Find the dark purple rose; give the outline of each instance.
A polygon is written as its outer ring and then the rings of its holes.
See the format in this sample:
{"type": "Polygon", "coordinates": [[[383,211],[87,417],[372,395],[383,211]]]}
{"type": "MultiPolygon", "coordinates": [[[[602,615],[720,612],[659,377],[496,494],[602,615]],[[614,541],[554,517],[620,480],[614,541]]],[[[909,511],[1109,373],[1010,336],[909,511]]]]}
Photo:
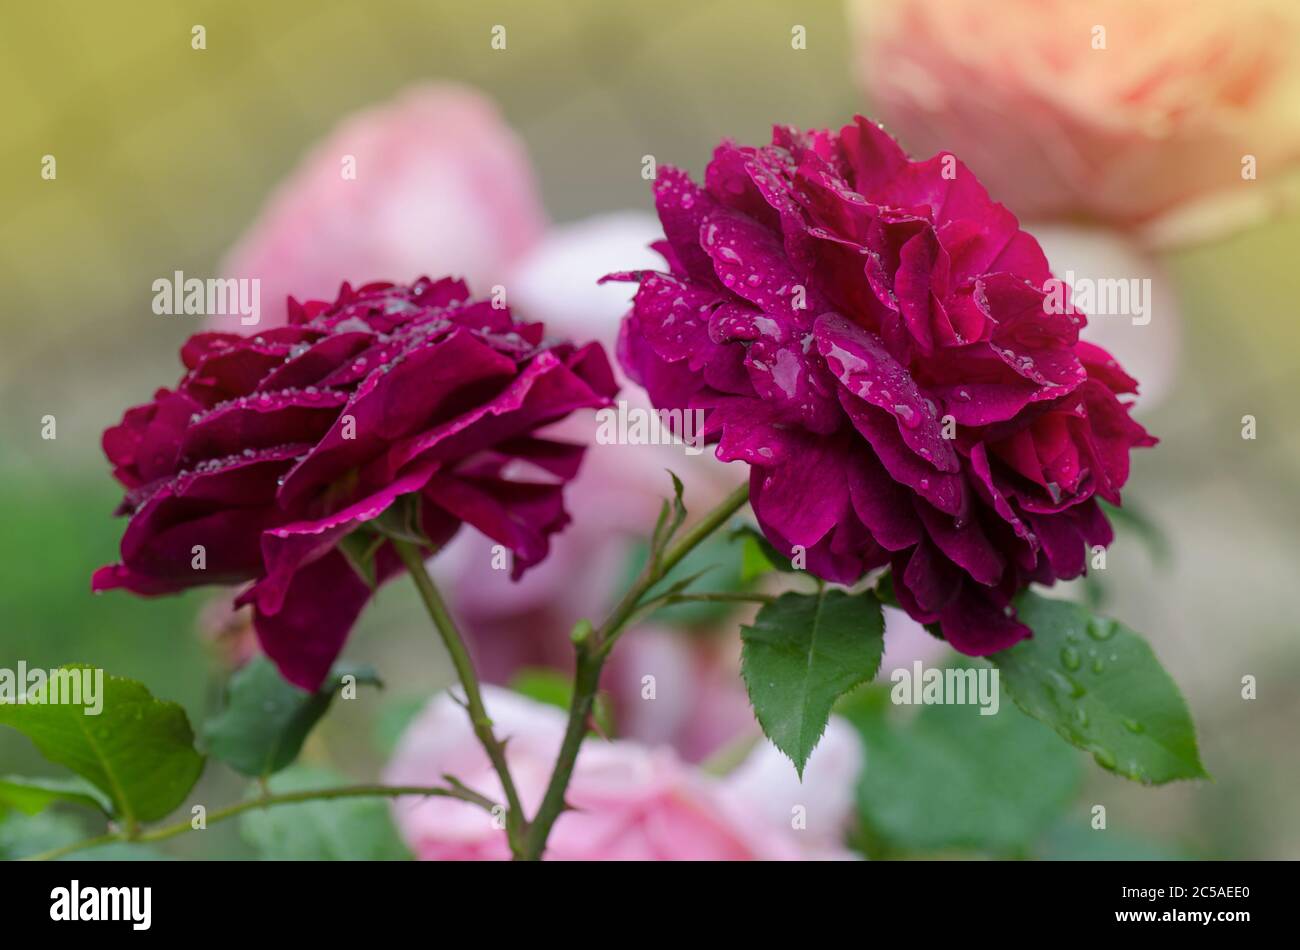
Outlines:
{"type": "MultiPolygon", "coordinates": [[[[617,389],[607,359],[598,344],[543,343],[541,324],[520,324],[485,300],[471,302],[462,281],[421,279],[409,287],[378,283],[354,290],[345,283],[336,302],[289,303],[289,323],[250,338],[224,333],[199,333],[180,352],[187,372],[174,390],[162,389],[104,433],[103,447],[127,493],[118,513],[131,516],[121,544],[121,563],[97,570],[92,583],[96,592],[120,587],[144,595],[166,594],[199,585],[252,583],[239,600],[253,605],[259,641],[287,679],[308,689],[320,685],[373,589],[338,543],[370,521],[416,510],[428,552],[447,542],[463,521],[512,551],[515,577],[547,556],[549,536],[567,524],[561,489],[577,472],[584,447],[542,438],[536,431],[578,409],[607,405],[617,389]],[[418,509],[402,496],[419,496],[418,509]]],[[[377,583],[402,569],[392,543],[379,533],[365,535],[377,583]]]]}
{"type": "Polygon", "coordinates": [[[669,271],[613,275],[640,282],[620,343],[620,361],[660,408],[702,408],[720,460],[750,463],[752,505],[764,533],[784,554],[801,545],[810,571],[846,584],[889,564],[897,598],[914,619],[939,625],[952,647],[972,656],[1000,651],[1031,634],[1015,617],[1010,600],[1029,583],[1076,577],[1084,571],[1086,550],[1113,537],[1096,498],[1118,504],[1133,447],[1155,444],[1116,395],[1136,392],[1136,384],[1105,351],[1077,339],[1085,318],[1053,295],[1049,268],[1037,243],[951,154],[915,163],[876,125],[860,118],[837,133],[775,129],[771,146],[755,148],[723,143],[715,152],[701,187],[678,169],[663,168],[654,187],[669,271]]]}

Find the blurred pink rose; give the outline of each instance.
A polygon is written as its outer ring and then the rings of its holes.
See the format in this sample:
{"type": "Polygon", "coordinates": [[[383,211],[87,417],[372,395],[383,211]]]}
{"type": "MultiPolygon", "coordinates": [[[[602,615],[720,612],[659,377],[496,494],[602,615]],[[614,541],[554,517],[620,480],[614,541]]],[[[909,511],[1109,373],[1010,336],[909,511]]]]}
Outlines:
{"type": "Polygon", "coordinates": [[[572,223],[554,225],[519,261],[509,280],[510,304],[529,319],[540,321],[558,335],[580,335],[600,341],[610,353],[616,352],[621,320],[628,309],[632,293],[626,285],[597,283],[602,277],[617,270],[662,268],[664,259],[649,245],[662,239],[662,228],[656,215],[647,211],[621,211],[597,215],[572,223]]]}
{"type": "Polygon", "coordinates": [[[757,739],[762,736],[741,680],[739,627],[752,614],[753,610],[734,615],[726,624],[728,636],[693,636],[680,630],[646,625],[625,634],[611,655],[601,682],[614,706],[614,720],[620,734],[650,745],[669,744],[685,761],[698,763],[727,752],[738,743],[757,739]],[[653,691],[646,690],[647,677],[653,677],[653,691]]]}
{"type": "MultiPolygon", "coordinates": [[[[841,842],[852,811],[853,789],[864,757],[858,737],[849,726],[834,718],[806,767],[802,785],[796,780],[793,766],[768,744],[760,745],[730,777],[716,778],[684,763],[667,747],[652,748],[629,741],[587,740],[577,760],[567,797],[576,810],[562,814],[553,828],[546,856],[550,860],[778,860],[852,858],[841,842]]],[[[406,731],[384,776],[391,783],[437,785],[447,773],[496,801],[503,800],[502,789],[472,733],[464,710],[446,692],[435,698],[406,731]]],[[[405,799],[394,802],[394,816],[403,838],[418,858],[425,860],[497,860],[509,857],[504,832],[482,808],[452,799],[405,799]]],[[[563,711],[490,686],[484,700],[500,736],[508,737],[507,758],[526,811],[532,814],[541,798],[565,729],[563,711]]]]}
{"type": "MultiPolygon", "coordinates": [[[[595,442],[596,422],[588,415],[568,423],[558,435],[590,444],[573,491],[585,501],[569,526],[553,539],[549,559],[515,584],[504,571],[490,571],[491,543],[469,535],[456,539],[432,564],[453,609],[472,633],[474,655],[487,680],[505,684],[523,666],[545,666],[570,671],[573,653],[567,633],[580,618],[599,621],[623,591],[635,547],[647,538],[663,501],[671,492],[669,468],[685,480],[687,508],[696,516],[716,505],[742,476],[713,458],[712,450],[689,456],[681,446],[602,444],[595,442]]],[[[602,683],[613,702],[620,733],[642,741],[671,744],[687,761],[699,761],[757,728],[740,680],[738,665],[723,656],[736,638],[690,637],[678,631],[643,626],[627,634],[612,655],[602,683]],[[661,687],[654,702],[641,701],[641,677],[653,673],[661,687]]],[[[627,210],[552,227],[520,260],[507,285],[512,303],[526,318],[540,320],[557,333],[580,333],[613,347],[631,295],[626,287],[596,282],[619,267],[661,267],[662,259],[648,246],[662,235],[655,215],[627,210]]],[[[646,409],[650,403],[639,387],[626,386],[618,397],[633,408],[646,409]]]]}
{"type": "Polygon", "coordinates": [[[926,666],[940,666],[945,657],[950,658],[955,655],[945,643],[925,630],[923,626],[899,609],[887,607],[883,610],[885,622],[884,641],[885,647],[876,681],[888,681],[891,671],[901,668],[911,668],[913,662],[919,660],[926,666]]]}
{"type": "Polygon", "coordinates": [[[856,39],[857,70],[875,112],[911,151],[925,156],[947,148],[963,158],[996,198],[1024,219],[1086,218],[1099,223],[1143,228],[1161,240],[1200,239],[1210,219],[1189,212],[1190,204],[1210,202],[1221,225],[1240,225],[1245,215],[1229,210],[1233,203],[1253,214],[1268,210],[1267,189],[1281,184],[1288,165],[1300,154],[1300,9],[1294,0],[1092,0],[1010,0],[992,7],[986,0],[849,0],[856,39]],[[1242,159],[1248,154],[1256,157],[1259,181],[1242,180],[1242,159]]]}
{"type": "MultiPolygon", "coordinates": [[[[552,538],[548,559],[516,583],[506,570],[493,570],[492,541],[466,532],[454,539],[429,565],[466,632],[476,665],[485,681],[506,684],[524,667],[549,667],[570,673],[574,651],[568,635],[577,620],[601,621],[630,581],[633,554],[649,535],[661,505],[673,490],[666,468],[677,472],[686,482],[685,502],[695,518],[714,506],[734,486],[729,469],[708,455],[687,457],[679,446],[591,444],[571,491],[584,500],[568,526],[552,538]]],[[[737,666],[715,657],[715,651],[736,644],[734,620],[723,643],[703,630],[697,635],[642,626],[629,630],[611,656],[601,687],[610,695],[620,732],[638,739],[669,742],[689,761],[700,761],[754,725],[737,666]],[[665,700],[641,703],[641,676],[655,672],[665,700]]],[[[570,439],[590,442],[591,430],[582,434],[567,429],[570,439]]]]}
{"type": "MultiPolygon", "coordinates": [[[[525,148],[491,101],[469,87],[441,82],[411,87],[394,100],[347,117],[299,163],[265,206],[259,218],[227,258],[222,270],[227,276],[261,278],[262,329],[285,322],[285,297],[333,299],[343,279],[358,285],[375,280],[407,281],[428,272],[464,277],[476,295],[488,295],[493,285],[506,283],[512,265],[540,238],[547,223],[525,148]]],[[[212,328],[241,332],[237,317],[217,317],[212,328]]]]}
{"type": "MultiPolygon", "coordinates": [[[[630,294],[625,286],[596,284],[599,278],[620,267],[661,265],[648,244],[662,236],[656,216],[641,211],[615,212],[547,229],[529,158],[492,103],[472,89],[450,83],[412,87],[395,99],[349,116],[299,164],[226,260],[226,274],[262,278],[263,327],[283,321],[284,296],[332,295],[344,277],[358,283],[385,276],[400,280],[431,271],[463,274],[480,294],[500,283],[521,318],[544,321],[555,334],[585,334],[614,346],[630,294]],[[343,178],[344,157],[355,158],[356,180],[343,178]]],[[[644,540],[671,485],[665,469],[675,470],[688,484],[687,502],[696,514],[709,509],[741,479],[706,453],[688,457],[680,447],[592,444],[574,488],[586,499],[573,524],[555,538],[549,560],[514,584],[505,571],[492,570],[492,542],[464,532],[432,563],[454,611],[465,623],[482,676],[503,684],[524,666],[571,667],[570,627],[581,617],[599,618],[620,592],[635,544],[644,540]]],[[[648,629],[613,657],[606,680],[621,721],[627,711],[629,727],[677,744],[692,760],[705,757],[753,723],[738,675],[725,678],[704,647],[648,629]],[[645,666],[638,658],[648,648],[668,674],[664,682],[672,701],[641,705],[638,681],[622,691],[620,669],[645,666]]],[[[558,437],[592,443],[597,424],[590,414],[554,432],[558,437]]],[[[621,396],[634,406],[649,406],[640,390],[629,388],[621,396]]],[[[203,626],[214,631],[226,625],[215,607],[203,626]]],[[[216,317],[213,329],[240,330],[236,319],[216,317]]]]}

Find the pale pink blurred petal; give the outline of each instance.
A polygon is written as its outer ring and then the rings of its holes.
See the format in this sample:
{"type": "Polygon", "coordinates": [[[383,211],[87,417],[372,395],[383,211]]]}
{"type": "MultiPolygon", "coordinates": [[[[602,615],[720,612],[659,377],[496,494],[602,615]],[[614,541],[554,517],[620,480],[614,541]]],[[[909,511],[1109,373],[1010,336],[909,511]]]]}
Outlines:
{"type": "Polygon", "coordinates": [[[887,681],[892,670],[900,668],[910,668],[915,661],[919,660],[926,665],[937,665],[950,650],[945,643],[925,630],[923,626],[901,610],[884,607],[885,627],[884,638],[885,648],[876,681],[887,681]]]}
{"type": "MultiPolygon", "coordinates": [[[[685,761],[702,762],[735,742],[761,735],[741,679],[739,665],[739,642],[737,637],[693,637],[681,631],[652,627],[643,627],[627,632],[612,655],[601,684],[614,698],[619,732],[648,744],[670,744],[685,761]]],[[[738,618],[729,624],[738,627],[738,618]]]]}
{"type": "MultiPolygon", "coordinates": [[[[847,750],[838,722],[810,763],[798,795],[818,817],[816,828],[794,829],[785,799],[790,789],[764,760],[733,782],[717,779],[681,761],[669,747],[653,748],[630,741],[587,740],[579,756],[566,799],[579,810],[562,814],[554,827],[546,856],[553,860],[721,860],[853,857],[838,844],[849,819],[848,809],[862,753],[847,750]],[[753,781],[771,781],[783,797],[760,803],[753,781]]],[[[470,728],[465,712],[445,692],[434,699],[404,733],[384,776],[392,784],[443,785],[445,773],[500,802],[501,788],[470,728]]],[[[445,798],[406,798],[395,801],[392,810],[401,835],[418,858],[429,860],[491,860],[508,858],[503,831],[488,813],[471,804],[445,798]]],[[[540,798],[564,732],[564,711],[488,686],[484,700],[499,736],[509,739],[505,752],[526,810],[532,812],[540,798]]]]}
{"type": "MultiPolygon", "coordinates": [[[[1080,337],[1102,347],[1112,354],[1130,375],[1142,382],[1135,403],[1139,410],[1148,410],[1161,403],[1174,386],[1181,346],[1181,315],[1175,288],[1159,261],[1129,237],[1116,231],[1065,225],[1026,225],[1039,241],[1057,278],[1068,282],[1073,279],[1090,280],[1094,298],[1099,298],[1098,288],[1104,289],[1103,281],[1124,280],[1134,301],[1139,293],[1149,308],[1146,313],[1098,313],[1098,307],[1079,306],[1088,314],[1088,322],[1080,337]]],[[[1076,305],[1080,305],[1080,297],[1073,295],[1076,305]]]]}
{"type": "MultiPolygon", "coordinates": [[[[254,225],[228,256],[222,270],[227,276],[261,278],[262,328],[285,322],[285,297],[333,300],[343,280],[358,284],[379,280],[408,281],[425,274],[464,276],[475,294],[487,295],[495,284],[505,285],[513,265],[540,238],[547,223],[530,162],[523,145],[488,98],[469,87],[447,82],[413,86],[391,101],[348,116],[304,158],[266,204],[254,225]],[[355,162],[355,179],[345,178],[345,162],[355,162]]],[[[212,328],[240,332],[237,317],[214,317],[212,328]]]]}
{"type": "Polygon", "coordinates": [[[616,271],[663,267],[663,258],[649,246],[663,237],[662,227],[656,215],[641,211],[620,211],[590,217],[573,223],[554,225],[518,264],[511,277],[509,287],[511,304],[526,318],[544,322],[552,333],[598,339],[611,352],[615,352],[620,321],[628,309],[631,292],[626,283],[597,284],[601,277],[616,271]]]}
{"type": "Polygon", "coordinates": [[[723,780],[730,799],[744,801],[763,814],[766,821],[774,825],[785,824],[798,837],[805,856],[829,859],[848,857],[842,842],[844,831],[854,815],[857,781],[863,767],[864,753],[862,742],[857,733],[846,721],[833,716],[806,764],[801,781],[790,760],[769,742],[761,742],[741,765],[723,780]],[[801,817],[804,827],[794,828],[793,823],[801,817]]]}

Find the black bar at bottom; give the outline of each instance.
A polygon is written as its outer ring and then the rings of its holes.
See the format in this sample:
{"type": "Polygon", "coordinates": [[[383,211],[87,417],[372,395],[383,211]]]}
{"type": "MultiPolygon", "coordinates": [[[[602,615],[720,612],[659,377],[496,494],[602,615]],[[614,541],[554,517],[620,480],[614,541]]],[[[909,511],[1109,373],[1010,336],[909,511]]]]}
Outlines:
{"type": "Polygon", "coordinates": [[[375,936],[376,928],[425,922],[424,938],[437,942],[451,934],[446,926],[488,926],[495,940],[510,929],[550,940],[562,933],[608,938],[612,933],[666,927],[665,938],[707,930],[740,934],[781,920],[809,938],[830,923],[861,930],[863,940],[894,932],[918,937],[1014,934],[1021,926],[1034,926],[1038,934],[1083,935],[1098,931],[1184,937],[1194,930],[1228,940],[1251,928],[1284,926],[1294,913],[1294,863],[1182,862],[1178,863],[872,862],[849,864],[540,864],[162,862],[63,862],[0,864],[0,926],[7,937],[36,932],[196,935],[211,938],[284,933],[296,937],[375,936]]]}

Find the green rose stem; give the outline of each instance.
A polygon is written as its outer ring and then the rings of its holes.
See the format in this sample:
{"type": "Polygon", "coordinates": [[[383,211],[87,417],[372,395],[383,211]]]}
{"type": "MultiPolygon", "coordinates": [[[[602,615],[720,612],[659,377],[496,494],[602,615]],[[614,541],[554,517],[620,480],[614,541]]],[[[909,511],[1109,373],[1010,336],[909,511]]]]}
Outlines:
{"type": "MultiPolygon", "coordinates": [[[[533,822],[527,821],[505,759],[504,746],[494,735],[467,648],[427,571],[418,544],[388,535],[414,581],[429,614],[449,653],[466,694],[466,706],[476,736],[486,751],[507,795],[507,834],[515,859],[539,860],[552,827],[565,808],[564,798],[592,711],[604,662],[624,628],[642,612],[652,607],[685,602],[770,602],[770,596],[759,593],[672,593],[646,598],[680,561],[748,502],[748,485],[742,485],[690,529],[658,558],[651,557],[638,578],[598,630],[584,620],[573,631],[578,665],[565,735],[548,787],[533,822]]],[[[263,795],[217,810],[206,817],[209,824],[223,821],[248,811],[287,804],[360,797],[436,796],[463,800],[495,814],[500,805],[446,775],[450,787],[361,785],[263,795]]],[[[146,843],[168,839],[194,830],[190,820],[151,830],[122,829],[30,856],[25,860],[50,860],[114,842],[146,843]]]]}
{"type": "Polygon", "coordinates": [[[524,860],[539,860],[543,854],[550,831],[561,813],[566,810],[565,795],[581,745],[586,735],[603,665],[623,629],[638,612],[647,594],[691,551],[720,527],[748,502],[748,483],[734,491],[720,504],[692,527],[659,558],[651,556],[637,580],[597,630],[584,620],[575,627],[573,637],[576,653],[575,681],[565,734],[553,773],[538,811],[526,830],[521,856],[524,860]]]}
{"type": "Polygon", "coordinates": [[[423,556],[418,546],[410,541],[390,536],[391,541],[417,587],[425,606],[449,653],[466,697],[465,705],[476,737],[484,749],[503,787],[507,800],[506,829],[512,853],[519,858],[528,828],[523,809],[506,760],[504,743],[495,737],[492,722],[484,705],[475,670],[464,641],[425,567],[423,556]]]}
{"type": "MultiPolygon", "coordinates": [[[[244,801],[213,812],[206,817],[206,824],[214,824],[252,810],[281,805],[317,801],[364,797],[432,796],[454,798],[477,805],[490,812],[499,807],[490,799],[459,785],[452,788],[409,786],[357,785],[266,795],[244,801]]],[[[132,833],[127,830],[113,832],[76,842],[28,857],[23,860],[53,860],[70,854],[116,842],[146,843],[168,839],[195,830],[190,819],[148,831],[132,833]]]]}

